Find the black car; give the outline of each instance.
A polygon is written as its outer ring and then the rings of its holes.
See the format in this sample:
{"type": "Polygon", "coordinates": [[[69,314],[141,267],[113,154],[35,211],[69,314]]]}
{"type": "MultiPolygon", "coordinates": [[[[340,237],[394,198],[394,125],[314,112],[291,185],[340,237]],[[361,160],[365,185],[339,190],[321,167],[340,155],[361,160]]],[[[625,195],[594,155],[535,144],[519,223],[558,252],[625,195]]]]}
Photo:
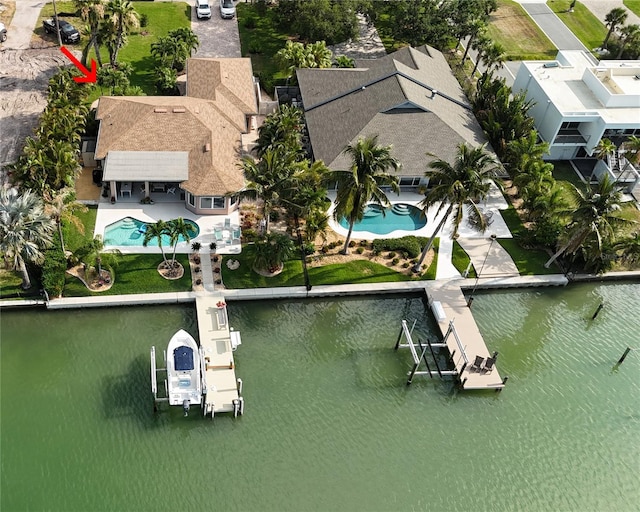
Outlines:
{"type": "MultiPolygon", "coordinates": [[[[80,35],[79,31],[75,28],[68,22],[64,20],[58,20],[58,26],[59,24],[61,38],[64,43],[77,43],[80,39],[80,35]]],[[[56,32],[55,20],[52,18],[43,21],[43,27],[47,33],[51,34],[56,32]]]]}

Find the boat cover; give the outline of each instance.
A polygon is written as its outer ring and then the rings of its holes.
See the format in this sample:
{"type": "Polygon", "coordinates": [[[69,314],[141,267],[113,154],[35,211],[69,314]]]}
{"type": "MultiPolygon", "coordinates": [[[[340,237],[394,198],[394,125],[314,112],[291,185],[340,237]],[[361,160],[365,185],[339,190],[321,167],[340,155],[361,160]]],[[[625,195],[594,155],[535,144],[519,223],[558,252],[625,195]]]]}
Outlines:
{"type": "Polygon", "coordinates": [[[175,370],[180,371],[188,371],[194,369],[194,360],[193,351],[190,347],[184,346],[180,346],[174,350],[174,366],[175,370]]]}

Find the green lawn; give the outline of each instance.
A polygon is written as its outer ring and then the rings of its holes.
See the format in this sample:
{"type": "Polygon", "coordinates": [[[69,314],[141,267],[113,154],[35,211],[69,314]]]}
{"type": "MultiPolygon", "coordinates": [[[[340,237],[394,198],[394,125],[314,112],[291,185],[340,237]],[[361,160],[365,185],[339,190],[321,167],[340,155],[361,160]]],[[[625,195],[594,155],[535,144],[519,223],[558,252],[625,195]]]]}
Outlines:
{"type": "Polygon", "coordinates": [[[77,297],[107,295],[120,295],[144,293],[159,293],[191,291],[192,286],[191,274],[189,270],[188,254],[179,254],[175,257],[185,268],[184,276],[177,280],[166,280],[157,271],[157,267],[162,261],[162,256],[158,254],[134,254],[120,256],[117,268],[115,270],[115,279],[111,288],[104,292],[90,292],[79,279],[67,274],[64,294],[65,298],[72,296],[77,297]]]}
{"type": "Polygon", "coordinates": [[[606,36],[607,30],[597,17],[581,3],[577,2],[573,12],[567,12],[571,0],[548,0],[547,4],[584,45],[590,50],[601,46],[606,36]]]}
{"type": "Polygon", "coordinates": [[[623,0],[623,2],[624,6],[630,10],[638,16],[640,16],[640,0],[623,0]]]}
{"type": "MultiPolygon", "coordinates": [[[[128,42],[119,53],[118,60],[130,63],[133,67],[133,73],[131,77],[131,84],[142,88],[145,93],[150,95],[155,93],[153,73],[154,67],[154,61],[150,53],[151,44],[171,30],[182,27],[191,27],[190,4],[183,2],[148,2],[138,1],[133,3],[136,10],[140,15],[144,14],[148,15],[148,26],[136,28],[128,38],[128,42]]],[[[41,22],[53,15],[53,5],[49,3],[43,7],[34,32],[47,40],[55,41],[57,37],[45,33],[41,22]]],[[[70,13],[75,11],[73,2],[57,2],[58,13],[70,13]]],[[[80,17],[65,16],[64,18],[71,23],[82,33],[85,24],[80,17]]],[[[103,93],[96,85],[89,99],[90,102],[98,98],[103,93]]],[[[79,44],[74,49],[81,51],[88,37],[83,35],[79,44]]],[[[102,47],[101,52],[103,63],[108,63],[108,52],[102,47]]],[[[96,57],[92,49],[89,54],[88,61],[96,57]]]]}
{"type": "Polygon", "coordinates": [[[273,84],[268,83],[269,80],[282,81],[286,80],[286,74],[279,70],[274,58],[275,54],[283,47],[288,39],[288,35],[277,28],[273,9],[268,9],[264,15],[259,15],[257,5],[245,3],[238,3],[237,8],[237,14],[242,55],[251,59],[254,74],[260,76],[262,84],[266,91],[270,91],[273,84]],[[254,28],[247,28],[254,24],[254,28]]]}
{"type": "Polygon", "coordinates": [[[557,49],[553,44],[519,4],[511,0],[498,0],[498,10],[491,15],[487,34],[496,42],[500,43],[506,49],[506,60],[534,60],[553,59],[557,53],[557,49]]]}
{"type": "Polygon", "coordinates": [[[544,250],[526,249],[522,248],[516,239],[497,239],[500,244],[509,254],[515,263],[521,275],[536,275],[555,274],[559,272],[558,268],[555,264],[548,268],[544,268],[544,263],[549,259],[549,255],[544,250]]]}
{"type": "Polygon", "coordinates": [[[552,161],[551,163],[554,165],[553,176],[557,181],[563,181],[571,183],[580,188],[584,188],[584,183],[580,179],[578,175],[574,169],[568,161],[552,161]]]}
{"type": "MultiPolygon", "coordinates": [[[[468,267],[471,261],[468,255],[464,249],[460,245],[457,241],[454,241],[453,247],[452,258],[452,262],[455,267],[462,276],[468,267]]],[[[467,278],[476,278],[476,273],[475,268],[472,264],[469,271],[467,278]]]]}
{"type": "Polygon", "coordinates": [[[87,212],[80,212],[75,215],[81,220],[84,229],[84,233],[81,233],[74,225],[67,223],[63,223],[63,232],[65,247],[69,251],[74,252],[93,238],[93,234],[97,213],[97,207],[90,207],[87,212]]]}
{"type": "Polygon", "coordinates": [[[34,292],[34,288],[37,293],[37,287],[34,287],[30,290],[26,292],[21,288],[22,278],[20,273],[16,271],[11,271],[3,269],[0,269],[0,299],[17,296],[16,298],[26,298],[34,292]]]}

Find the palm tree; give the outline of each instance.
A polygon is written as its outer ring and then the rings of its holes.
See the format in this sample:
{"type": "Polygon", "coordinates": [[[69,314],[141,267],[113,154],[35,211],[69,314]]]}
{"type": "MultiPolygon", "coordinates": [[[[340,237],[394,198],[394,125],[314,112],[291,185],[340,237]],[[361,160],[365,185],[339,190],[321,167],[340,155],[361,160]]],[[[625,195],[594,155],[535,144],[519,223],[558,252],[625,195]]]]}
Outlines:
{"type": "Polygon", "coordinates": [[[475,63],[471,75],[473,77],[485,53],[488,52],[492,44],[492,40],[485,32],[478,34],[471,44],[472,49],[477,52],[475,63]]]}
{"type": "Polygon", "coordinates": [[[572,196],[575,206],[570,213],[571,220],[563,233],[560,246],[556,253],[544,264],[547,269],[561,254],[574,254],[584,246],[589,248],[586,255],[586,261],[595,261],[602,253],[604,246],[612,243],[619,228],[631,222],[619,216],[622,194],[618,184],[610,180],[607,173],[595,190],[589,187],[582,191],[573,186],[568,189],[572,196]]]}
{"type": "Polygon", "coordinates": [[[556,182],[552,173],[554,168],[552,164],[539,159],[534,160],[528,160],[519,174],[514,179],[514,183],[518,188],[520,197],[523,199],[524,207],[531,212],[534,203],[538,197],[546,195],[554,186],[556,182]]]}
{"type": "Polygon", "coordinates": [[[531,130],[528,135],[518,138],[507,143],[505,159],[507,170],[513,179],[522,169],[528,161],[540,159],[549,152],[549,142],[538,142],[538,132],[535,130],[531,130]]]}
{"type": "Polygon", "coordinates": [[[505,49],[500,43],[496,42],[491,42],[485,50],[482,56],[482,62],[490,72],[493,67],[497,70],[503,67],[505,58],[505,49]]]}
{"type": "Polygon", "coordinates": [[[463,66],[468,53],[472,46],[476,37],[486,32],[487,28],[486,22],[482,19],[476,19],[471,22],[468,31],[469,38],[461,61],[461,65],[463,66]]]}
{"type": "Polygon", "coordinates": [[[355,68],[355,60],[352,58],[345,55],[339,55],[335,57],[334,62],[335,67],[342,68],[355,68]]]}
{"type": "Polygon", "coordinates": [[[110,273],[113,273],[113,268],[118,264],[118,256],[122,253],[117,249],[113,249],[105,250],[104,241],[100,235],[96,235],[93,239],[88,242],[76,251],[75,256],[88,267],[94,267],[99,278],[102,278],[103,265],[107,267],[110,273]]]}
{"type": "Polygon", "coordinates": [[[151,44],[151,52],[153,56],[160,60],[160,67],[169,67],[179,70],[183,69],[187,59],[191,56],[192,52],[199,47],[199,40],[196,34],[189,28],[184,27],[170,31],[167,35],[158,39],[158,41],[151,44]]]}
{"type": "Polygon", "coordinates": [[[148,243],[155,238],[159,247],[161,251],[164,262],[165,267],[169,266],[164,250],[163,245],[163,235],[168,235],[169,229],[166,222],[162,220],[158,220],[157,222],[148,224],[144,233],[143,246],[147,247],[148,243]]]}
{"type": "Polygon", "coordinates": [[[173,249],[173,252],[171,264],[171,268],[175,268],[176,264],[175,258],[177,245],[181,236],[185,242],[189,242],[191,239],[191,233],[189,224],[186,223],[183,218],[180,217],[167,223],[168,233],[170,241],[170,245],[173,249]]]}
{"type": "Polygon", "coordinates": [[[57,226],[60,239],[62,252],[65,253],[65,247],[62,226],[63,222],[70,224],[76,228],[79,233],[84,234],[84,225],[80,219],[76,216],[76,212],[87,212],[88,208],[75,200],[75,192],[71,187],[66,187],[55,193],[46,192],[44,196],[45,202],[45,212],[49,214],[57,226]]]}
{"type": "Polygon", "coordinates": [[[606,48],[608,42],[611,35],[618,26],[623,24],[627,20],[628,12],[622,7],[616,7],[611,10],[604,18],[605,24],[609,29],[605,38],[602,44],[602,48],[606,48]]]}
{"type": "MultiPolygon", "coordinates": [[[[599,160],[606,161],[608,166],[608,160],[610,156],[614,155],[617,149],[616,145],[608,138],[602,138],[598,143],[594,150],[594,155],[598,161],[599,160]]],[[[593,174],[590,178],[590,182],[593,177],[593,174]]]]}
{"type": "Polygon", "coordinates": [[[41,264],[44,260],[43,249],[52,245],[52,233],[55,228],[55,224],[45,212],[42,200],[31,191],[26,191],[21,194],[14,188],[8,189],[0,187],[0,251],[4,256],[6,268],[20,271],[23,279],[22,288],[27,289],[31,287],[31,282],[26,263],[41,264]]]}
{"type": "Polygon", "coordinates": [[[107,45],[109,52],[111,66],[115,67],[117,64],[117,58],[119,50],[124,46],[127,36],[131,29],[139,26],[139,16],[132,4],[130,0],[111,0],[107,6],[106,10],[111,22],[105,27],[107,31],[109,40],[107,45]]]}
{"type": "Polygon", "coordinates": [[[465,207],[470,221],[482,231],[486,230],[487,224],[485,217],[478,207],[478,202],[486,198],[492,182],[498,176],[499,164],[494,157],[487,153],[484,145],[474,148],[462,143],[458,147],[457,157],[452,165],[442,159],[436,159],[429,164],[430,169],[425,172],[425,176],[429,178],[431,187],[426,194],[420,205],[425,213],[431,207],[439,203],[437,215],[445,209],[445,213],[422,252],[418,261],[413,268],[414,272],[419,272],[424,261],[436,237],[453,213],[453,228],[452,237],[456,236],[460,224],[462,220],[465,207]]]}
{"type": "Polygon", "coordinates": [[[391,146],[378,145],[378,136],[371,136],[359,139],[356,143],[348,145],[342,153],[350,157],[352,162],[350,168],[346,170],[333,170],[327,174],[327,183],[337,183],[337,193],[333,215],[336,220],[346,218],[349,223],[349,228],[342,254],[348,254],[348,248],[354,224],[363,219],[366,204],[372,201],[378,205],[389,206],[389,200],[381,187],[390,186],[394,192],[399,192],[398,178],[388,173],[389,168],[397,171],[400,167],[398,160],[391,156],[391,146]]]}
{"type": "Polygon", "coordinates": [[[89,33],[89,39],[82,53],[82,63],[86,66],[88,52],[92,46],[95,49],[96,59],[100,68],[102,65],[99,41],[99,35],[100,23],[105,14],[105,0],[75,0],[76,7],[80,12],[81,18],[88,23],[89,33]]]}
{"type": "Polygon", "coordinates": [[[636,24],[631,24],[625,26],[620,29],[620,47],[616,59],[621,59],[624,52],[628,47],[636,45],[640,42],[640,25],[636,24]]]}
{"type": "Polygon", "coordinates": [[[640,163],[640,137],[633,135],[628,138],[624,143],[625,155],[628,161],[636,165],[640,163]],[[627,153],[630,156],[626,156],[627,153]]]}
{"type": "Polygon", "coordinates": [[[256,145],[256,153],[261,158],[266,150],[278,146],[283,146],[285,150],[300,156],[302,153],[302,132],[304,127],[303,114],[302,110],[292,105],[283,104],[276,111],[268,115],[263,123],[258,130],[258,139],[256,145]]]}
{"type": "Polygon", "coordinates": [[[265,223],[265,231],[269,233],[270,214],[278,204],[282,190],[287,187],[287,181],[294,172],[295,158],[281,146],[266,150],[261,159],[257,162],[250,156],[245,156],[240,164],[247,182],[244,189],[238,193],[240,197],[262,200],[262,212],[265,223]]]}
{"type": "Polygon", "coordinates": [[[267,233],[265,237],[255,243],[255,251],[254,268],[258,270],[265,270],[272,273],[279,269],[286,260],[292,255],[294,248],[293,241],[287,235],[280,233],[267,233]]]}

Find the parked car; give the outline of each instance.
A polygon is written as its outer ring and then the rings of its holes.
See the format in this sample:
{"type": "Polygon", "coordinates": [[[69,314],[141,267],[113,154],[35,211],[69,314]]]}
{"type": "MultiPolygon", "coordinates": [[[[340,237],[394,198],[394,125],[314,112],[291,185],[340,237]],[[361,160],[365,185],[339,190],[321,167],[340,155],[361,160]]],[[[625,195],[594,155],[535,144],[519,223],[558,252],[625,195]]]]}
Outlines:
{"type": "Polygon", "coordinates": [[[0,42],[2,42],[6,41],[7,37],[7,32],[6,28],[4,24],[0,22],[0,42]]]}
{"type": "MultiPolygon", "coordinates": [[[[77,43],[80,39],[80,35],[79,31],[68,22],[64,20],[59,19],[58,24],[60,31],[61,38],[64,43],[77,43]]],[[[43,26],[46,32],[50,34],[56,34],[56,28],[55,21],[52,17],[43,21],[43,26]]]]}
{"type": "Polygon", "coordinates": [[[211,18],[211,9],[209,5],[209,0],[196,0],[196,15],[198,19],[208,18],[207,19],[211,18]]]}
{"type": "Polygon", "coordinates": [[[236,9],[233,0],[219,0],[220,4],[220,12],[221,18],[226,19],[230,19],[234,18],[236,13],[236,9]]]}

